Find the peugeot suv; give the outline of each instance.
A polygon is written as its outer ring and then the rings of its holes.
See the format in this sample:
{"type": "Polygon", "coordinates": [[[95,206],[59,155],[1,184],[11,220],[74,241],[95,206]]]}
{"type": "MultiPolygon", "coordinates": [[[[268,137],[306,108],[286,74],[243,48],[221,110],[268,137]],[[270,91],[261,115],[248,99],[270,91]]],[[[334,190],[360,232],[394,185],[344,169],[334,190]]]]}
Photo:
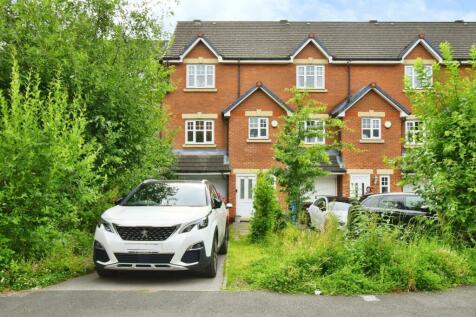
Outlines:
{"type": "Polygon", "coordinates": [[[137,187],[123,199],[119,200],[116,205],[103,213],[95,231],[93,259],[98,275],[109,276],[117,270],[188,270],[198,272],[207,277],[215,277],[217,270],[217,254],[227,254],[228,242],[228,210],[232,204],[224,205],[212,183],[205,181],[169,181],[147,180],[137,187]]]}

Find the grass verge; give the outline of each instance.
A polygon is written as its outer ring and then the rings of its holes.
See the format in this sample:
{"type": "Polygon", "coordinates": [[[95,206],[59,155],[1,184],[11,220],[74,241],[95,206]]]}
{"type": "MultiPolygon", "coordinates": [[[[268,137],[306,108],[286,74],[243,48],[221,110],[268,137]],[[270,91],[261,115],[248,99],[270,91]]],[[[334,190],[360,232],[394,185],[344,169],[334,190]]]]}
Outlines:
{"type": "Polygon", "coordinates": [[[313,293],[317,290],[330,295],[341,295],[430,290],[440,290],[459,285],[476,283],[476,249],[452,246],[435,237],[430,237],[418,234],[409,234],[400,228],[389,228],[370,223],[364,233],[355,238],[349,238],[330,221],[324,233],[307,230],[301,230],[291,227],[278,234],[270,235],[266,241],[261,243],[252,243],[248,237],[235,235],[231,238],[226,270],[228,290],[252,290],[261,289],[289,293],[313,293]]]}

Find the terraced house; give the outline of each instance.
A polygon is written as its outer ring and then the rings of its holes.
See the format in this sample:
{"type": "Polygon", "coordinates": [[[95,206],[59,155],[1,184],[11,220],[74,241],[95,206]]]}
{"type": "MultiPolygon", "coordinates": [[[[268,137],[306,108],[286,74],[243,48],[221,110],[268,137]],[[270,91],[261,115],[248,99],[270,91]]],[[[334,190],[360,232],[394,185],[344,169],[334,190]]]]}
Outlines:
{"type": "MultiPolygon", "coordinates": [[[[322,119],[329,115],[341,118],[348,129],[343,129],[339,136],[343,142],[354,144],[360,151],[329,152],[331,164],[324,166],[330,174],[315,180],[315,194],[351,196],[362,195],[369,186],[373,192],[411,191],[410,187],[400,187],[401,172],[388,167],[384,162],[384,157],[398,157],[409,146],[417,146],[421,126],[404,91],[404,79],[406,75],[415,88],[422,87],[413,68],[418,57],[422,59],[431,78],[431,64],[443,61],[438,45],[446,40],[452,45],[456,59],[463,64],[468,64],[470,46],[476,42],[476,24],[462,21],[448,22],[294,22],[215,22],[195,21],[179,22],[174,33],[174,41],[163,61],[176,67],[172,77],[176,90],[167,95],[165,103],[172,115],[171,127],[180,129],[173,143],[178,159],[178,174],[187,178],[205,178],[214,182],[219,192],[236,207],[232,212],[247,218],[251,213],[253,197],[252,193],[257,171],[275,166],[272,146],[282,122],[282,117],[293,113],[293,108],[285,102],[291,97],[286,88],[294,87],[308,91],[312,98],[327,105],[326,113],[316,117],[308,124],[322,125],[322,119]]],[[[305,142],[329,142],[316,138],[305,142]]]]}

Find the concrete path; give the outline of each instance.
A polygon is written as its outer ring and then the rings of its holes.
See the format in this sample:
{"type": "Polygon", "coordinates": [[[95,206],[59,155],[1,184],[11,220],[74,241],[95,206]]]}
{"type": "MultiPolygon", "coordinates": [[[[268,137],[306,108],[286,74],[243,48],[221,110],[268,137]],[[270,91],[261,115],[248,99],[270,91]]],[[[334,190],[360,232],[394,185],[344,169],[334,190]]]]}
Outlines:
{"type": "Polygon", "coordinates": [[[224,264],[225,256],[219,256],[218,269],[217,275],[214,279],[204,278],[186,271],[170,272],[122,272],[117,276],[109,278],[101,278],[95,273],[93,273],[66,281],[52,286],[45,289],[47,291],[217,291],[221,290],[224,280],[224,264]]]}
{"type": "Polygon", "coordinates": [[[301,317],[312,316],[361,316],[370,317],[374,316],[397,317],[410,316],[427,317],[476,317],[476,287],[464,287],[446,292],[436,293],[417,293],[378,295],[371,297],[354,296],[350,297],[340,296],[286,295],[264,292],[193,292],[159,291],[155,292],[131,291],[39,291],[27,293],[16,293],[6,297],[0,296],[0,316],[16,317],[21,316],[46,317],[65,316],[69,317],[86,316],[116,317],[121,316],[190,316],[194,317],[205,316],[234,316],[238,317],[257,316],[297,316],[301,317]]]}

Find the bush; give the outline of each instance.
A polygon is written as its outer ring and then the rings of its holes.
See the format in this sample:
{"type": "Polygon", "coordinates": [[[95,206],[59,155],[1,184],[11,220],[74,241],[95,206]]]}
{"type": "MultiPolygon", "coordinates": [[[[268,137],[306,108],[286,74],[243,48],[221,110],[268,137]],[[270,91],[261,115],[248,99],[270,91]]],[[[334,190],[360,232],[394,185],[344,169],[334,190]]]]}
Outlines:
{"type": "Polygon", "coordinates": [[[271,235],[265,242],[254,244],[231,240],[230,255],[227,265],[228,287],[235,289],[266,289],[278,292],[297,293],[314,293],[317,289],[326,294],[358,294],[402,291],[440,290],[457,285],[476,283],[476,249],[450,246],[437,236],[422,235],[413,228],[385,225],[377,225],[376,219],[370,218],[359,224],[361,230],[359,235],[351,236],[339,229],[336,219],[330,217],[326,224],[326,229],[323,233],[307,230],[301,231],[291,226],[280,234],[271,235]],[[247,261],[240,256],[240,270],[234,270],[235,254],[243,255],[240,248],[246,248],[247,261]]]}
{"type": "MultiPolygon", "coordinates": [[[[251,227],[250,236],[252,241],[256,242],[264,240],[269,233],[276,225],[277,216],[280,212],[275,190],[273,185],[273,181],[270,175],[265,173],[258,173],[254,194],[253,206],[254,212],[250,227],[251,227]]],[[[281,219],[279,225],[282,226],[281,219]]]]}
{"type": "MultiPolygon", "coordinates": [[[[13,66],[10,99],[1,98],[0,147],[0,239],[2,246],[0,253],[0,271],[12,270],[13,272],[25,270],[23,264],[43,258],[56,251],[50,249],[65,239],[73,239],[69,232],[86,229],[90,230],[93,226],[87,219],[94,219],[94,205],[98,198],[97,179],[93,170],[95,158],[95,143],[85,143],[84,136],[86,121],[83,114],[84,107],[80,98],[76,98],[69,102],[69,97],[58,80],[53,81],[47,91],[41,91],[37,80],[28,79],[22,82],[16,62],[13,66]]],[[[75,254],[74,250],[63,255],[75,254]]],[[[65,242],[64,246],[72,245],[65,242]]]]}
{"type": "MultiPolygon", "coordinates": [[[[416,114],[421,121],[425,128],[425,133],[420,133],[422,145],[408,149],[402,159],[403,170],[409,172],[404,176],[404,181],[418,185],[417,190],[427,201],[431,209],[438,213],[440,221],[445,227],[448,238],[476,244],[476,164],[476,46],[471,49],[471,67],[467,67],[464,71],[460,68],[459,62],[454,62],[450,45],[443,43],[440,48],[444,58],[444,67],[434,64],[433,69],[433,86],[425,86],[423,90],[409,89],[409,96],[416,114]]],[[[422,80],[425,76],[421,61],[417,66],[418,73],[422,80]]]]}
{"type": "Polygon", "coordinates": [[[14,259],[9,262],[8,267],[0,268],[0,290],[10,289],[15,290],[37,287],[44,287],[93,270],[93,264],[91,254],[92,236],[87,232],[76,230],[62,234],[60,239],[48,242],[50,247],[49,250],[42,259],[37,260],[14,259]]]}

